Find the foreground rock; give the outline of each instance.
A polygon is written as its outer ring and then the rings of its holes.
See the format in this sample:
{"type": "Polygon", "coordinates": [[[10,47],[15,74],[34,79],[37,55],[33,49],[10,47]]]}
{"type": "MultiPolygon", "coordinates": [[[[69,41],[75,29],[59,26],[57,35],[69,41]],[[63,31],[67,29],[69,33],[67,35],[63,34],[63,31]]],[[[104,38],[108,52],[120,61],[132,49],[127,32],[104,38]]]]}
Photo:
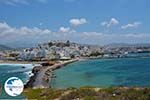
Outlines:
{"type": "Polygon", "coordinates": [[[31,76],[29,80],[25,86],[25,88],[32,88],[33,87],[33,83],[34,83],[37,76],[41,69],[43,69],[43,66],[37,66],[32,69],[33,76],[31,76]]]}

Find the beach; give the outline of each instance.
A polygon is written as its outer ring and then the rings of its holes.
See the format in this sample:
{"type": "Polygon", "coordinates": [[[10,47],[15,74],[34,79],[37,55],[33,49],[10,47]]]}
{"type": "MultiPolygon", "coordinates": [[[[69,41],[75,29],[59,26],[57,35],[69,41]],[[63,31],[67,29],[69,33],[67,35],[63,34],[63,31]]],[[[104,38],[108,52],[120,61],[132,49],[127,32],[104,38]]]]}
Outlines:
{"type": "Polygon", "coordinates": [[[45,62],[43,61],[21,61],[15,60],[17,61],[13,60],[15,61],[7,60],[0,60],[0,64],[39,64],[45,62]]]}
{"type": "MultiPolygon", "coordinates": [[[[52,61],[4,61],[0,61],[2,65],[3,64],[30,64],[33,66],[30,72],[24,72],[28,75],[29,79],[25,81],[25,88],[51,88],[49,87],[56,88],[65,88],[72,87],[93,86],[99,87],[119,86],[146,86],[150,83],[146,82],[142,83],[137,79],[136,74],[144,80],[141,71],[147,71],[141,68],[145,67],[145,69],[149,70],[147,66],[149,66],[149,58],[143,58],[139,57],[137,58],[112,58],[108,59],[104,58],[97,58],[93,59],[85,58],[79,58],[63,61],[53,61],[56,63],[52,64],[47,63],[50,62],[54,62],[52,61]],[[143,65],[143,62],[145,64],[147,65],[143,65]],[[76,71],[76,70],[80,70],[81,71],[76,71]],[[70,79],[74,79],[75,80],[70,80],[70,79]],[[102,81],[97,81],[97,80],[101,80],[102,81]],[[138,68],[140,69],[138,70],[136,69],[138,68]],[[130,68],[127,67],[131,66],[130,67],[130,68]],[[75,62],[77,63],[72,63],[75,62]],[[142,66],[144,67],[139,67],[142,66]]],[[[26,69],[27,67],[22,66],[22,69],[26,69]]],[[[146,77],[144,78],[148,78],[150,77],[146,77]]],[[[145,73],[145,74],[149,74],[147,73],[145,73]]]]}
{"type": "Polygon", "coordinates": [[[26,73],[28,72],[25,73],[28,74],[29,78],[29,80],[26,80],[25,85],[25,87],[40,88],[49,88],[50,86],[51,79],[53,78],[53,71],[62,67],[63,67],[68,64],[79,60],[80,59],[70,59],[72,60],[62,61],[57,62],[53,65],[49,65],[47,66],[43,65],[43,66],[41,65],[48,62],[46,61],[8,61],[0,60],[0,64],[5,65],[15,65],[19,66],[23,69],[25,69],[28,67],[25,65],[30,65],[32,66],[32,70],[30,72],[26,73]]]}

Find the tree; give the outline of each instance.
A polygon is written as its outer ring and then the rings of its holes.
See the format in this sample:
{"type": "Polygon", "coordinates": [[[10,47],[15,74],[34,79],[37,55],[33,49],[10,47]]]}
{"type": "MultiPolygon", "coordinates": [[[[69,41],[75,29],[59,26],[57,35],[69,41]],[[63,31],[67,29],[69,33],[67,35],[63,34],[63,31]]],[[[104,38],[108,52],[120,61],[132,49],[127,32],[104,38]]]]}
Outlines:
{"type": "Polygon", "coordinates": [[[68,40],[67,39],[66,46],[70,46],[70,41],[68,40]]]}
{"type": "Polygon", "coordinates": [[[49,47],[53,46],[53,44],[54,43],[50,42],[48,44],[49,47]]]}

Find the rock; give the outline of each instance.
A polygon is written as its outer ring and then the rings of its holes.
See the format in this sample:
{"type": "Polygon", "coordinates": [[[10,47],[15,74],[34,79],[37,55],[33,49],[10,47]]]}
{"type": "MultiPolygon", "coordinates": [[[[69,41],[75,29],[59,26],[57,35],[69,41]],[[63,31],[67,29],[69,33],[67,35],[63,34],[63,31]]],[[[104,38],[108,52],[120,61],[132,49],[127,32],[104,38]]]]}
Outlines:
{"type": "Polygon", "coordinates": [[[33,68],[32,71],[33,74],[37,74],[42,68],[42,66],[37,66],[33,68]]]}
{"type": "Polygon", "coordinates": [[[113,92],[113,96],[116,96],[115,92],[114,94],[113,92]]]}
{"type": "Polygon", "coordinates": [[[52,78],[56,78],[56,75],[53,75],[52,78]]]}
{"type": "Polygon", "coordinates": [[[30,77],[29,81],[25,84],[24,88],[32,88],[33,86],[34,81],[35,82],[36,75],[34,75],[30,77]]]}
{"type": "Polygon", "coordinates": [[[41,64],[43,66],[52,66],[53,64],[54,63],[46,62],[41,64]]]}
{"type": "Polygon", "coordinates": [[[121,95],[121,91],[119,90],[115,90],[113,93],[113,97],[115,95],[116,96],[117,95],[121,95]]]}
{"type": "Polygon", "coordinates": [[[27,68],[24,66],[22,66],[22,68],[27,68]]]}
{"type": "Polygon", "coordinates": [[[38,73],[42,68],[42,66],[35,66],[32,70],[32,72],[34,75],[30,77],[29,81],[26,83],[24,87],[27,88],[32,88],[33,87],[33,83],[34,83],[38,73]]]}

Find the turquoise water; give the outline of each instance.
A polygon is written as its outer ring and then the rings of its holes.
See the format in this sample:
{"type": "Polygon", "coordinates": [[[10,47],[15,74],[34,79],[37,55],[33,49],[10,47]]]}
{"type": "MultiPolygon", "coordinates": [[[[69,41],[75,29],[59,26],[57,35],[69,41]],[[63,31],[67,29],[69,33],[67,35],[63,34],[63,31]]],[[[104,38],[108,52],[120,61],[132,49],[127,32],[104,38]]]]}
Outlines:
{"type": "Polygon", "coordinates": [[[55,71],[56,78],[54,78],[51,84],[53,88],[64,88],[73,87],[92,86],[102,87],[119,86],[150,86],[150,58],[120,58],[118,59],[102,59],[86,60],[77,62],[70,64],[63,68],[59,69],[55,71]]]}
{"type": "Polygon", "coordinates": [[[22,80],[24,84],[28,81],[29,77],[29,72],[30,74],[33,67],[32,64],[0,64],[0,84],[2,84],[3,88],[2,94],[0,95],[0,99],[21,99],[26,98],[22,95],[15,97],[11,97],[6,94],[4,90],[4,84],[7,79],[11,77],[18,77],[22,80]],[[25,68],[21,68],[24,66],[25,66],[25,68]]]}

